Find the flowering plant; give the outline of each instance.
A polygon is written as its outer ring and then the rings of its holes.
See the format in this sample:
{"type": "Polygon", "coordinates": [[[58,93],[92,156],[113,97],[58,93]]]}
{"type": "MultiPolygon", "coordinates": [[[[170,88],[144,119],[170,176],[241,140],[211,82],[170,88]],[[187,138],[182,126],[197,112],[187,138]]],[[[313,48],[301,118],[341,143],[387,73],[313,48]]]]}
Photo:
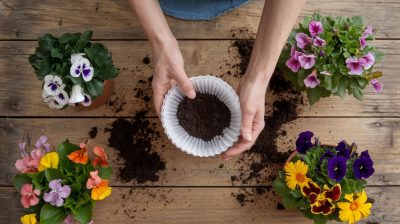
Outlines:
{"type": "Polygon", "coordinates": [[[364,27],[362,18],[358,16],[347,18],[341,16],[334,18],[328,16],[324,17],[318,14],[304,17],[303,22],[299,23],[299,27],[292,32],[288,40],[288,46],[285,47],[280,59],[280,65],[284,64],[286,76],[294,85],[299,91],[306,91],[311,106],[322,97],[328,97],[333,94],[342,98],[347,94],[352,95],[359,100],[363,100],[363,91],[368,84],[372,85],[375,92],[382,92],[382,84],[376,80],[384,74],[379,71],[373,71],[373,65],[381,59],[382,53],[378,51],[368,42],[374,39],[373,35],[374,29],[370,26],[364,27]]]}
{"type": "Polygon", "coordinates": [[[110,195],[112,190],[107,179],[111,177],[111,167],[107,161],[107,156],[103,148],[95,146],[92,151],[91,160],[86,146],[83,142],[79,146],[71,143],[68,140],[58,145],[56,150],[52,151],[46,136],[41,136],[35,145],[35,149],[28,154],[26,151],[26,143],[20,143],[21,158],[16,161],[15,166],[19,172],[14,179],[14,184],[21,197],[21,203],[25,210],[26,215],[21,217],[21,224],[35,224],[39,222],[42,224],[57,224],[62,222],[71,224],[77,222],[85,224],[92,223],[92,211],[96,200],[102,200],[110,195]]]}
{"type": "Polygon", "coordinates": [[[42,96],[45,102],[52,108],[61,109],[65,108],[69,105],[75,105],[80,103],[84,106],[90,106],[93,100],[103,92],[103,85],[105,80],[114,79],[118,74],[118,69],[113,65],[112,56],[106,47],[100,43],[90,43],[93,31],[87,31],[83,33],[67,33],[58,38],[55,37],[50,34],[46,34],[39,38],[38,45],[34,54],[29,57],[29,61],[34,69],[38,79],[43,81],[43,89],[42,96]]]}
{"type": "Polygon", "coordinates": [[[345,141],[341,141],[337,146],[331,146],[321,145],[318,139],[313,142],[314,133],[307,131],[300,134],[296,142],[296,155],[289,161],[285,165],[283,170],[279,172],[279,177],[274,181],[273,185],[275,192],[283,198],[283,203],[286,208],[297,208],[307,217],[311,219],[316,223],[321,224],[325,223],[329,220],[333,220],[345,222],[351,224],[369,216],[372,204],[366,194],[365,189],[367,183],[366,179],[370,177],[374,172],[373,161],[367,151],[363,151],[359,155],[356,151],[357,147],[354,143],[349,146],[345,141]]]}

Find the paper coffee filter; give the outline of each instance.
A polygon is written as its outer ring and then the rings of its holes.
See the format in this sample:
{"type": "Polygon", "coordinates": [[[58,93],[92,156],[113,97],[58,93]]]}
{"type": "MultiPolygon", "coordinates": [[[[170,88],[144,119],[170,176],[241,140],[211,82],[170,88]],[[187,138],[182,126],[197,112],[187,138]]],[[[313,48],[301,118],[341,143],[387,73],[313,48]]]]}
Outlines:
{"type": "Polygon", "coordinates": [[[199,76],[190,78],[197,93],[200,93],[213,95],[219,98],[228,108],[231,114],[230,125],[223,130],[223,135],[215,137],[209,141],[205,141],[199,138],[191,136],[179,123],[177,116],[177,110],[180,103],[184,98],[184,94],[177,85],[174,86],[169,90],[164,99],[161,112],[161,119],[165,132],[170,140],[181,150],[191,155],[203,157],[213,156],[221,153],[229,148],[237,141],[240,134],[241,115],[239,99],[233,88],[227,83],[221,79],[211,76],[199,76]]]}

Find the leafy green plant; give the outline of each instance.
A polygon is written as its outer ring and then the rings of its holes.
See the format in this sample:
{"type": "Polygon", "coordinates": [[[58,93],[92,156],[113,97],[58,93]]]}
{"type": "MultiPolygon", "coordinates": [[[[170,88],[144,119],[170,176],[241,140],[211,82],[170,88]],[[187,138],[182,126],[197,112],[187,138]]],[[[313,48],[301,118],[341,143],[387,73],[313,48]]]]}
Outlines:
{"type": "Polygon", "coordinates": [[[117,68],[113,65],[112,54],[103,44],[90,42],[93,32],[87,31],[83,33],[66,33],[58,38],[50,34],[46,34],[40,37],[34,54],[29,56],[29,61],[34,69],[38,79],[43,81],[43,91],[42,96],[44,100],[52,108],[62,109],[71,104],[81,103],[85,106],[89,106],[96,97],[102,94],[104,81],[116,78],[119,72],[117,68]]]}
{"type": "Polygon", "coordinates": [[[383,74],[379,71],[373,71],[374,64],[380,61],[383,55],[368,41],[374,40],[373,33],[373,28],[369,26],[365,28],[361,16],[355,16],[351,18],[340,16],[335,18],[328,16],[324,17],[319,14],[314,14],[311,16],[306,16],[303,21],[299,23],[299,27],[293,30],[288,40],[288,44],[284,49],[280,57],[279,66],[285,70],[286,76],[298,90],[306,92],[311,106],[323,97],[328,97],[332,95],[338,96],[342,98],[347,94],[352,95],[359,100],[363,100],[363,91],[369,83],[372,85],[375,92],[382,92],[382,84],[377,81],[383,74]]]}

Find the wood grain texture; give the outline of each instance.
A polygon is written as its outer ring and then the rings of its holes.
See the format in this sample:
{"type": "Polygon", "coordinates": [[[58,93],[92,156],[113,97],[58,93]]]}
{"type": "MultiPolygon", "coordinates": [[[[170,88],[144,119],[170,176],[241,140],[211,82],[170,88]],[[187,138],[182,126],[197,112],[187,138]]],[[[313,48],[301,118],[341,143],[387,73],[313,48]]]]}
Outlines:
{"type": "MultiPolygon", "coordinates": [[[[375,175],[369,179],[369,185],[400,185],[400,169],[398,165],[400,161],[400,118],[302,118],[289,123],[281,128],[287,131],[287,135],[279,137],[278,144],[281,151],[292,149],[298,133],[305,130],[312,130],[324,144],[335,144],[344,138],[349,142],[356,142],[361,150],[368,149],[375,162],[375,175]]],[[[17,146],[24,136],[29,136],[32,145],[40,135],[47,135],[53,145],[61,142],[67,138],[73,142],[78,143],[87,140],[91,127],[96,126],[99,130],[96,139],[90,141],[89,145],[100,145],[106,147],[114,167],[114,172],[111,182],[113,186],[136,186],[143,185],[134,182],[123,183],[118,178],[118,168],[122,165],[116,155],[116,151],[107,147],[109,133],[104,133],[104,129],[110,126],[114,119],[95,118],[87,119],[55,119],[0,119],[0,150],[5,156],[0,156],[0,186],[11,186],[13,177],[15,173],[14,163],[19,156],[17,146]]],[[[241,172],[250,172],[249,166],[238,162],[238,158],[224,163],[218,156],[206,158],[193,157],[182,152],[174,147],[163,133],[159,120],[151,117],[150,122],[155,124],[155,130],[161,132],[161,138],[152,141],[152,148],[159,153],[161,157],[166,163],[166,170],[160,173],[160,180],[153,183],[145,183],[144,185],[163,186],[232,186],[231,176],[237,175],[241,172]],[[223,163],[223,168],[218,167],[223,163]]],[[[263,170],[264,174],[258,180],[258,184],[253,181],[246,182],[245,186],[270,185],[271,181],[268,177],[277,173],[281,166],[277,165],[269,170],[263,170]]],[[[245,161],[251,161],[251,155],[244,155],[245,161]]],[[[233,183],[237,186],[241,183],[233,183]]]]}
{"type": "MultiPolygon", "coordinates": [[[[66,1],[61,4],[55,0],[36,0],[30,1],[8,0],[0,0],[0,39],[34,39],[46,32],[57,34],[81,31],[88,29],[95,31],[94,39],[144,39],[145,35],[130,8],[126,0],[88,0],[66,1]]],[[[168,22],[173,32],[178,39],[225,39],[250,37],[254,39],[264,2],[260,0],[255,0],[240,8],[234,10],[212,21],[183,21],[168,17],[168,22]],[[247,28],[249,32],[231,32],[239,28],[247,28]],[[235,38],[231,35],[235,33],[235,38]]],[[[400,16],[400,2],[389,0],[356,0],[352,1],[344,0],[337,1],[315,0],[309,0],[303,10],[302,16],[311,14],[315,12],[319,12],[325,15],[344,15],[349,16],[360,15],[365,17],[365,24],[372,25],[378,30],[377,37],[382,38],[399,38],[400,16]]]]}
{"type": "MultiPolygon", "coordinates": [[[[227,188],[138,188],[130,188],[114,187],[111,196],[103,201],[98,202],[94,210],[94,221],[99,224],[114,223],[122,224],[129,223],[212,223],[220,224],[230,223],[234,224],[238,223],[255,223],[286,224],[290,223],[303,224],[308,224],[311,222],[303,217],[300,213],[295,210],[277,210],[276,207],[278,198],[272,195],[272,191],[258,196],[254,200],[254,202],[245,202],[244,206],[241,206],[232,195],[247,189],[227,188]]],[[[359,224],[368,222],[371,223],[400,223],[400,187],[368,187],[367,194],[376,201],[371,212],[371,216],[359,224]]],[[[23,214],[20,203],[18,199],[18,193],[13,188],[7,187],[0,187],[0,224],[18,223],[19,217],[23,214]]]]}
{"type": "MultiPolygon", "coordinates": [[[[151,53],[150,48],[146,42],[140,41],[104,41],[113,54],[115,64],[121,69],[120,76],[116,78],[116,89],[112,100],[126,103],[118,113],[114,107],[104,106],[92,111],[79,111],[73,108],[69,108],[61,111],[48,108],[41,98],[41,82],[37,80],[30,65],[27,60],[28,56],[34,51],[35,41],[5,41],[0,43],[0,72],[2,76],[0,80],[0,116],[53,116],[60,117],[65,116],[69,117],[74,116],[132,116],[133,113],[143,109],[152,109],[148,116],[156,116],[151,102],[144,101],[143,96],[151,98],[152,93],[148,79],[152,73],[152,64],[143,64],[143,58],[151,53]],[[142,92],[142,97],[134,97],[137,95],[142,92]]],[[[381,93],[374,93],[372,87],[367,87],[364,100],[360,102],[348,96],[344,99],[333,97],[322,100],[313,106],[300,106],[300,116],[395,116],[399,116],[400,106],[400,77],[398,73],[398,61],[400,61],[400,41],[375,41],[376,46],[386,54],[384,60],[376,66],[376,70],[382,70],[385,75],[381,80],[385,90],[381,93]]],[[[239,81],[239,71],[236,65],[239,60],[237,49],[231,46],[231,41],[216,41],[181,41],[180,44],[185,60],[187,75],[192,76],[210,74],[220,77],[236,88],[239,81]]],[[[267,97],[267,103],[273,101],[270,93],[267,97]]]]}

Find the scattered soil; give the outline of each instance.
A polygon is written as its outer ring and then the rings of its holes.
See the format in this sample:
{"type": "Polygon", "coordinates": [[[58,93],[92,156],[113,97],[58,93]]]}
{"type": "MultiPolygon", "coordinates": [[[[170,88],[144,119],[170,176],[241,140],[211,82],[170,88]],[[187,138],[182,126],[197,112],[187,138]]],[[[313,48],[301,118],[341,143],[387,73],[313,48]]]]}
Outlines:
{"type": "Polygon", "coordinates": [[[120,90],[118,92],[114,92],[110,100],[106,105],[107,109],[112,111],[115,115],[116,114],[120,112],[123,111],[124,107],[126,104],[125,96],[126,94],[124,91],[120,90]]]}
{"type": "Polygon", "coordinates": [[[283,206],[284,205],[278,202],[276,208],[278,210],[285,210],[285,207],[283,206]]]}
{"type": "Polygon", "coordinates": [[[151,63],[151,59],[150,59],[149,55],[146,55],[143,59],[143,63],[146,64],[146,65],[151,63]]]}
{"type": "Polygon", "coordinates": [[[240,56],[240,60],[241,58],[239,65],[240,73],[241,75],[245,74],[245,73],[251,57],[251,53],[254,45],[254,40],[250,40],[245,39],[241,40],[234,41],[232,46],[236,47],[240,56]]]}
{"type": "Polygon", "coordinates": [[[229,108],[220,100],[215,96],[208,94],[197,93],[196,98],[192,100],[186,97],[181,101],[178,107],[177,112],[177,117],[180,124],[191,136],[199,138],[205,141],[210,141],[216,136],[221,136],[225,128],[229,127],[231,114],[229,108]]]}
{"type": "Polygon", "coordinates": [[[152,149],[152,141],[156,140],[160,138],[160,133],[154,129],[156,125],[155,123],[151,123],[145,116],[148,111],[141,111],[136,113],[134,118],[130,120],[128,119],[119,118],[112,123],[110,128],[105,129],[106,132],[110,132],[110,136],[108,140],[108,145],[116,150],[120,159],[123,164],[120,168],[119,173],[119,177],[122,182],[128,182],[134,180],[140,183],[144,183],[148,181],[154,182],[159,180],[159,172],[165,170],[165,163],[161,158],[159,154],[152,149]]]}
{"type": "Polygon", "coordinates": [[[88,133],[90,138],[92,139],[96,138],[98,132],[98,128],[96,127],[92,127],[90,131],[88,133]]]}
{"type": "Polygon", "coordinates": [[[134,89],[135,95],[135,97],[141,99],[145,102],[147,103],[151,101],[151,89],[152,77],[150,77],[146,80],[139,80],[137,87],[134,89]]]}

